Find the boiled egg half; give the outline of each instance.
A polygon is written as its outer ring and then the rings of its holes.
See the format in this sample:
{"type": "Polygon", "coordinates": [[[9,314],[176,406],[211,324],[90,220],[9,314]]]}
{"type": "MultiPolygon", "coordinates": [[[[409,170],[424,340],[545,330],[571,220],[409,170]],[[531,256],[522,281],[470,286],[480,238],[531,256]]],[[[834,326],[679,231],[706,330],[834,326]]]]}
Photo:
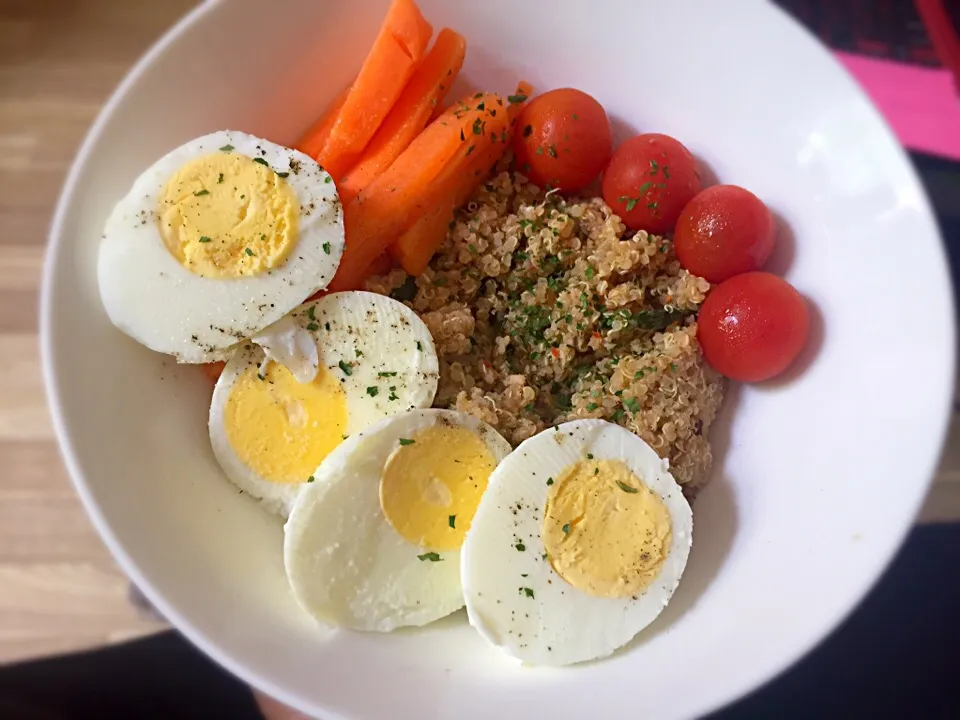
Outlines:
{"type": "Polygon", "coordinates": [[[192,140],[163,156],[137,178],[128,193],[116,205],[105,225],[98,258],[98,282],[104,308],[115,326],[145,346],[191,364],[225,358],[238,344],[275,322],[333,279],[343,251],[344,237],[341,203],[331,177],[310,156],[243,133],[223,130],[192,140]]]}
{"type": "Polygon", "coordinates": [[[387,417],[432,404],[437,387],[438,361],[432,336],[423,321],[404,304],[385,296],[358,291],[335,293],[303,305],[244,344],[225,367],[214,389],[209,416],[209,432],[214,454],[229,480],[273,512],[286,518],[301,487],[308,482],[321,462],[346,438],[387,417]]]}
{"type": "Polygon", "coordinates": [[[339,445],[324,461],[299,496],[285,526],[284,559],[288,578],[299,605],[321,622],[359,630],[387,632],[402,626],[420,626],[450,614],[464,605],[460,574],[460,550],[492,471],[510,451],[510,446],[495,430],[472,416],[450,410],[415,410],[384,421],[339,445]]]}
{"type": "Polygon", "coordinates": [[[559,425],[525,440],[495,469],[462,549],[462,581],[470,623],[490,642],[520,661],[533,665],[564,665],[605,657],[624,645],[656,618],[672,596],[686,564],[692,540],[692,509],[658,454],[640,438],[617,425],[599,420],[580,420],[559,425]]]}

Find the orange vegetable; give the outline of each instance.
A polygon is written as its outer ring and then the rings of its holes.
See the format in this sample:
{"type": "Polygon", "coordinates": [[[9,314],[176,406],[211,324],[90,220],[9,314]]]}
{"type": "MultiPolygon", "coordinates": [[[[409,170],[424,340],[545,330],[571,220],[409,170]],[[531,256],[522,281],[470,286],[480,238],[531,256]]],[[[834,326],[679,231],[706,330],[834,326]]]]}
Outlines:
{"type": "Polygon", "coordinates": [[[394,0],[385,18],[378,35],[334,123],[329,135],[317,159],[338,182],[356,161],[398,99],[423,57],[432,34],[432,27],[423,17],[413,0],[394,0]]]}
{"type": "Polygon", "coordinates": [[[519,81],[514,95],[508,96],[509,106],[508,112],[511,122],[516,119],[533,92],[533,86],[529,83],[525,81],[519,81]]]}
{"type": "Polygon", "coordinates": [[[428,208],[398,239],[390,248],[391,253],[409,275],[416,276],[424,271],[434,253],[446,236],[456,210],[464,204],[487,177],[491,169],[504,155],[511,141],[511,125],[508,113],[500,113],[498,118],[491,119],[488,123],[487,130],[474,153],[458,157],[446,166],[433,182],[429,194],[428,208]]]}
{"type": "Polygon", "coordinates": [[[465,56],[466,42],[462,36],[448,28],[443,28],[438,35],[434,45],[361,155],[356,164],[347,174],[338,187],[342,201],[347,204],[367,185],[387,168],[425,127],[434,109],[443,99],[459,72],[465,56]]]}
{"type": "Polygon", "coordinates": [[[389,252],[383,252],[372,262],[368,269],[368,276],[377,275],[384,275],[390,272],[394,268],[395,264],[393,258],[389,252]]]}
{"type": "Polygon", "coordinates": [[[343,106],[350,91],[349,87],[342,91],[319,120],[306,132],[294,147],[302,152],[316,159],[320,153],[327,139],[339,113],[343,106]]]}
{"type": "Polygon", "coordinates": [[[429,125],[388,168],[344,208],[346,246],[340,265],[328,289],[332,291],[356,288],[363,281],[373,260],[434,203],[431,194],[433,181],[455,157],[464,158],[490,141],[490,134],[496,126],[497,140],[505,132],[508,121],[504,101],[495,95],[479,93],[453,107],[451,111],[429,125]]]}
{"type": "Polygon", "coordinates": [[[201,368],[206,376],[216,383],[219,378],[225,366],[225,362],[215,362],[213,363],[202,364],[201,368]]]}

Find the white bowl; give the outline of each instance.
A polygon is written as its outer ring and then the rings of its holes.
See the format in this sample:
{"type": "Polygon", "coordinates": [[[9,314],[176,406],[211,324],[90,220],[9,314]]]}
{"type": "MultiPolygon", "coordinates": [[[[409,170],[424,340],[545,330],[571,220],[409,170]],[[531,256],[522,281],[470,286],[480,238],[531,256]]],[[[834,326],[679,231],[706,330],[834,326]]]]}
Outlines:
{"type": "Polygon", "coordinates": [[[63,454],[87,510],[119,563],[169,620],[225,667],[288,704],[325,717],[378,718],[687,717],[709,711],[756,687],[793,663],[838,624],[876,580],[902,540],[929,485],[944,433],[953,380],[954,344],[951,296],[944,255],[925,196],[901,148],[855,84],[814,40],[766,2],[650,1],[457,2],[422,0],[422,9],[437,28],[449,23],[469,38],[465,76],[485,88],[509,92],[520,77],[541,89],[572,85],[594,94],[612,115],[619,136],[637,130],[666,132],[684,141],[722,180],[745,185],[766,201],[786,224],[774,265],[809,298],[816,311],[815,336],[801,370],[789,381],[732,391],[716,434],[716,478],[695,504],[695,546],[679,591],[662,617],[627,649],[605,661],[562,670],[520,668],[488,645],[458,615],[423,631],[386,635],[322,632],[299,612],[283,578],[280,524],[225,482],[214,461],[205,430],[209,385],[195,368],[183,368],[137,345],[111,326],[99,302],[95,269],[101,228],[108,211],[142,169],[174,145],[218,128],[236,128],[289,144],[353,76],[375,33],[388,1],[353,3],[312,0],[230,0],[203,5],[172,29],[129,74],[94,125],[70,174],[54,219],[43,297],[43,354],[50,401],[63,454]]]}

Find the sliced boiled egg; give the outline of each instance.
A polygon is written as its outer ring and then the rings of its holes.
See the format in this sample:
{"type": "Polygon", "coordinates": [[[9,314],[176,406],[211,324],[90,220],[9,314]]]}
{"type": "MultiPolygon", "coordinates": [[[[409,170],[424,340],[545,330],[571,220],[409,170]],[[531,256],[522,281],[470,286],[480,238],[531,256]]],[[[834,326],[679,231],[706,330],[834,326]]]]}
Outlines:
{"type": "Polygon", "coordinates": [[[284,561],[288,578],[299,605],[321,622],[366,631],[389,631],[402,626],[422,626],[463,607],[460,574],[460,550],[491,472],[510,451],[510,445],[488,425],[466,414],[445,410],[414,410],[386,420],[340,444],[317,469],[313,480],[299,495],[285,527],[284,561]]]}
{"type": "Polygon", "coordinates": [[[410,308],[386,296],[358,291],[335,293],[303,305],[244,344],[225,367],[214,389],[209,416],[209,432],[214,453],[228,478],[242,490],[260,500],[266,508],[286,518],[301,486],[306,483],[327,455],[346,438],[387,417],[432,404],[437,388],[438,364],[433,338],[423,321],[410,308]]]}
{"type": "Polygon", "coordinates": [[[193,140],[168,153],[138,177],[125,197],[118,202],[105,225],[98,258],[98,281],[103,305],[112,322],[122,331],[149,348],[191,363],[221,359],[238,344],[275,322],[315,292],[327,286],[335,274],[344,246],[342,208],[332,179],[310,156],[243,133],[223,130],[193,140]]]}
{"type": "Polygon", "coordinates": [[[562,424],[531,437],[519,445],[494,471],[462,549],[462,581],[470,623],[492,644],[530,665],[563,665],[605,657],[624,645],[656,618],[672,596],[686,564],[692,540],[692,512],[677,483],[655,451],[640,438],[617,425],[602,420],[582,420],[562,424]]]}

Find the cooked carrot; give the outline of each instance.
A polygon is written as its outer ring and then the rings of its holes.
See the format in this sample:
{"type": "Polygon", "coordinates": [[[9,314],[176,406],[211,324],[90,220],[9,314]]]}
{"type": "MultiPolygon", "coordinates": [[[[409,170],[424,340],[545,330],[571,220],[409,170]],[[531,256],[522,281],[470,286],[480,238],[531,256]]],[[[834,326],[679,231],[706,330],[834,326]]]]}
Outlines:
{"type": "Polygon", "coordinates": [[[209,379],[215,382],[218,380],[225,366],[225,362],[215,362],[211,363],[207,363],[200,366],[209,379]]]}
{"type": "Polygon", "coordinates": [[[372,262],[368,269],[368,275],[384,275],[388,273],[393,269],[395,265],[393,257],[387,252],[383,252],[372,262]]]}
{"type": "Polygon", "coordinates": [[[341,92],[320,118],[302,137],[294,147],[302,152],[316,159],[323,147],[350,91],[349,87],[341,92]]]}
{"type": "Polygon", "coordinates": [[[413,0],[394,0],[385,18],[378,35],[336,119],[324,146],[316,158],[338,182],[361,154],[393,106],[423,58],[432,33],[432,27],[423,17],[413,0]]]}
{"type": "Polygon", "coordinates": [[[342,202],[348,203],[367,185],[387,168],[425,127],[433,110],[442,101],[459,72],[463,62],[467,44],[462,36],[448,28],[443,28],[438,35],[434,45],[357,161],[338,186],[342,202]]]}
{"type": "Polygon", "coordinates": [[[533,93],[533,88],[531,84],[525,81],[519,81],[514,94],[508,97],[509,107],[508,112],[511,122],[517,117],[527,101],[533,93]]]}
{"type": "Polygon", "coordinates": [[[445,106],[438,104],[434,109],[427,124],[431,123],[450,110],[452,106],[445,106]]]}
{"type": "Polygon", "coordinates": [[[491,169],[503,156],[510,143],[511,135],[509,113],[501,113],[501,121],[497,127],[487,127],[497,135],[494,139],[489,133],[484,136],[485,141],[475,152],[449,164],[433,182],[430,194],[430,207],[398,239],[390,248],[391,253],[409,275],[416,276],[424,271],[434,253],[446,236],[456,210],[465,203],[489,174],[491,169]]]}
{"type": "Polygon", "coordinates": [[[479,93],[457,104],[447,113],[426,128],[390,166],[387,170],[368,185],[344,210],[346,245],[337,273],[329,287],[330,291],[354,289],[361,283],[374,259],[399,237],[433,202],[430,193],[432,182],[455,157],[466,157],[488,140],[495,126],[498,140],[504,135],[507,121],[504,101],[495,95],[479,93]]]}

